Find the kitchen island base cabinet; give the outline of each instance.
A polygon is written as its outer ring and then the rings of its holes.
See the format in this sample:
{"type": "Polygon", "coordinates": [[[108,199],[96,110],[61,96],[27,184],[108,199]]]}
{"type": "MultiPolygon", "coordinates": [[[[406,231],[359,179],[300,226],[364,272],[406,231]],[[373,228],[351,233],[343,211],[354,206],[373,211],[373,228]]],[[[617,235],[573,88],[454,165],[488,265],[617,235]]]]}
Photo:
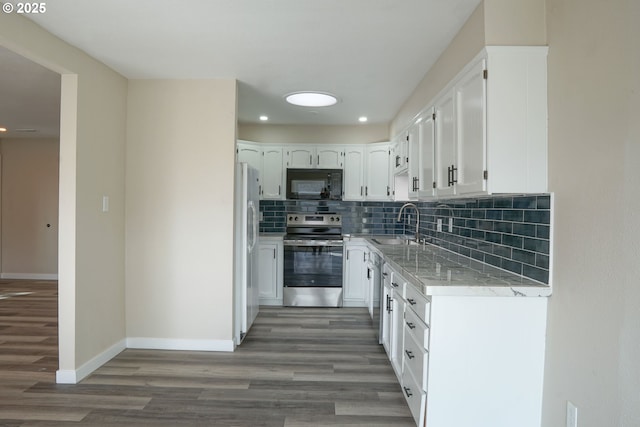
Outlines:
{"type": "Polygon", "coordinates": [[[427,396],[426,401],[426,427],[541,427],[541,415],[547,298],[525,297],[475,297],[431,296],[431,311],[427,396]]]}

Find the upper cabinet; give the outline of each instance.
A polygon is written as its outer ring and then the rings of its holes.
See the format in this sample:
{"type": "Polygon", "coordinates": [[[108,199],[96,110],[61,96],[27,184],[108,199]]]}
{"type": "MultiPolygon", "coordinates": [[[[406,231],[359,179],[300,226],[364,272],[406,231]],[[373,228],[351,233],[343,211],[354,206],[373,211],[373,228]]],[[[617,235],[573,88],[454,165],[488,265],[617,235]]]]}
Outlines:
{"type": "Polygon", "coordinates": [[[344,161],[344,146],[340,145],[314,145],[304,144],[304,145],[285,146],[286,168],[310,168],[333,169],[342,169],[344,161]]]}
{"type": "Polygon", "coordinates": [[[389,180],[389,158],[391,154],[390,150],[389,143],[376,143],[374,144],[367,144],[366,151],[365,182],[365,189],[364,194],[366,200],[387,200],[391,199],[391,188],[389,180]]]}
{"type": "Polygon", "coordinates": [[[279,146],[265,146],[263,150],[263,164],[261,198],[264,199],[273,199],[277,200],[285,198],[285,174],[282,167],[283,159],[283,149],[279,146]]]}
{"type": "Polygon", "coordinates": [[[401,138],[405,131],[409,135],[408,146],[409,196],[415,198],[448,197],[500,193],[538,193],[547,191],[547,87],[546,68],[547,46],[491,46],[486,48],[455,77],[423,111],[417,121],[399,134],[401,138]],[[419,140],[419,148],[411,147],[412,140],[419,140]],[[413,162],[416,150],[420,160],[413,162]]]}
{"type": "Polygon", "coordinates": [[[314,168],[314,158],[316,154],[315,146],[305,145],[300,145],[296,146],[289,146],[285,147],[286,153],[286,168],[314,168]]]}
{"type": "Polygon", "coordinates": [[[343,169],[345,151],[344,146],[336,145],[322,145],[316,147],[316,167],[323,169],[343,169]]]}
{"type": "Polygon", "coordinates": [[[354,145],[345,147],[343,182],[343,200],[364,200],[365,196],[364,191],[365,149],[362,145],[354,145]]]}

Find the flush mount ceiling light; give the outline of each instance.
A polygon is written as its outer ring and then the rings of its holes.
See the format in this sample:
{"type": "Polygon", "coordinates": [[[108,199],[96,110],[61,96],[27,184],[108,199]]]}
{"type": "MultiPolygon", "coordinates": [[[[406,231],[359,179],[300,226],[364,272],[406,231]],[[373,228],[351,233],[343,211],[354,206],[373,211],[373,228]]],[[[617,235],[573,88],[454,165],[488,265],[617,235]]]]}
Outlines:
{"type": "Polygon", "coordinates": [[[261,115],[259,118],[260,121],[268,121],[268,116],[264,115],[261,115]]]}
{"type": "Polygon", "coordinates": [[[368,118],[366,116],[362,116],[358,118],[359,122],[363,123],[368,121],[368,118]]]}
{"type": "Polygon", "coordinates": [[[299,106],[310,107],[321,107],[330,106],[336,104],[338,101],[337,97],[328,93],[305,91],[307,92],[296,92],[285,95],[285,99],[288,103],[299,106]]]}

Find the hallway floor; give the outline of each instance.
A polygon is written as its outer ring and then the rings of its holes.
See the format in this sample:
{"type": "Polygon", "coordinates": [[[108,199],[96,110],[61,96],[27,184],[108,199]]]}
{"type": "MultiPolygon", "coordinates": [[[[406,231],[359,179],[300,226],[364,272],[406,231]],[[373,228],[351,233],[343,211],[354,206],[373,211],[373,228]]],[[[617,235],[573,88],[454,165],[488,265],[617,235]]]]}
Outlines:
{"type": "Polygon", "coordinates": [[[258,318],[241,346],[234,353],[144,350],[126,350],[77,385],[57,385],[54,378],[57,365],[57,287],[55,282],[0,280],[0,426],[68,426],[79,425],[104,426],[148,425],[316,427],[331,426],[415,426],[383,347],[377,344],[366,309],[261,308],[258,318]]]}

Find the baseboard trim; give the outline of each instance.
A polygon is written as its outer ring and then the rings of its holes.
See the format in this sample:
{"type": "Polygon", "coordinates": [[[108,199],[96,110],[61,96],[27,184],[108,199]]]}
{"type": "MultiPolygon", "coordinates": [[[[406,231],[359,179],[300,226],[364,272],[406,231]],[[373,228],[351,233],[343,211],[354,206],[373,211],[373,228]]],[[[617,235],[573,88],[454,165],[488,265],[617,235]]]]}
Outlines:
{"type": "Polygon", "coordinates": [[[124,338],[103,352],[99,354],[75,370],[58,370],[56,373],[56,383],[61,384],[76,384],[117,355],[125,349],[126,340],[124,338]]]}
{"type": "Polygon", "coordinates": [[[43,274],[21,273],[0,273],[0,279],[19,280],[58,280],[58,274],[43,274]]]}
{"type": "Polygon", "coordinates": [[[233,340],[209,340],[187,339],[145,338],[141,337],[126,338],[126,344],[127,348],[138,349],[176,350],[191,351],[207,351],[230,352],[234,351],[235,347],[233,340]]]}

